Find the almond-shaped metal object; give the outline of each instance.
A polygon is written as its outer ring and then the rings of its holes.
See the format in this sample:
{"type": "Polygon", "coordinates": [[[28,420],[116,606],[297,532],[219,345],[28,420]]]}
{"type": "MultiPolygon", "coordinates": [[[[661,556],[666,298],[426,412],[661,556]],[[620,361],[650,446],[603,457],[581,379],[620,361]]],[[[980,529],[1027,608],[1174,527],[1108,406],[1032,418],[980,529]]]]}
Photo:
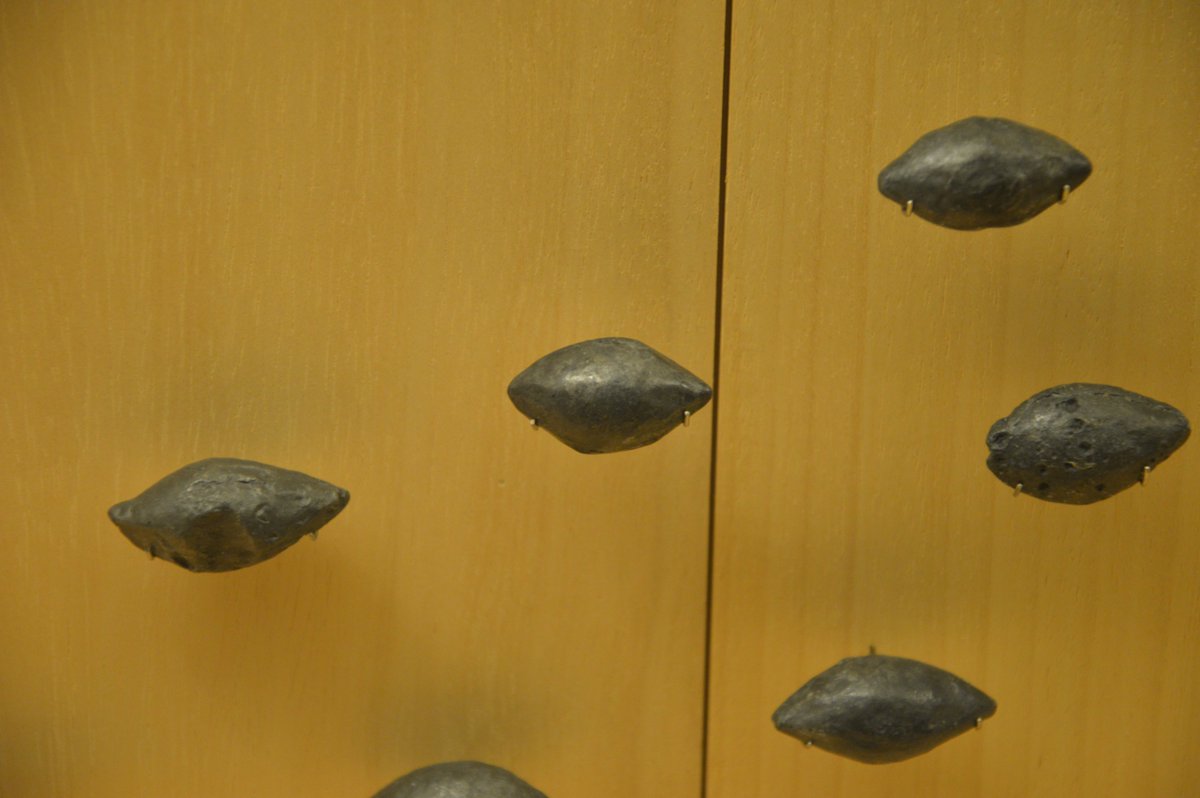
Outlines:
{"type": "Polygon", "coordinates": [[[996,712],[996,704],[990,697],[957,676],[933,666],[910,659],[874,654],[844,659],[805,684],[778,708],[772,718],[777,729],[808,744],[863,763],[876,764],[896,762],[917,756],[976,726],[996,712]]]}
{"type": "Polygon", "coordinates": [[[1072,504],[1088,504],[1105,499],[1143,480],[1148,469],[1156,467],[1186,441],[1191,431],[1187,418],[1173,406],[1114,386],[1080,383],[1072,383],[1044,390],[1019,405],[1010,415],[994,423],[987,434],[988,468],[1004,483],[1028,495],[1049,501],[1072,504]]]}
{"type": "Polygon", "coordinates": [[[1087,157],[1066,142],[1046,132],[1003,118],[970,117],[923,135],[908,150],[881,171],[877,181],[880,192],[922,218],[945,227],[962,230],[1012,226],[1027,221],[1077,189],[1091,173],[1093,167],[1087,157]]]}
{"type": "Polygon", "coordinates": [[[463,761],[438,764],[416,770],[390,784],[372,798],[547,798],[544,794],[508,771],[498,767],[476,761],[463,761]]]}
{"type": "Polygon", "coordinates": [[[193,572],[228,571],[260,563],[282,552],[306,534],[313,534],[340,512],[350,500],[348,491],[305,474],[252,461],[229,458],[211,458],[192,463],[170,474],[133,499],[113,506],[108,515],[130,541],[154,557],[161,557],[193,572]]]}
{"type": "Polygon", "coordinates": [[[600,338],[567,346],[541,358],[516,376],[508,387],[508,394],[514,405],[538,427],[544,428],[570,447],[582,453],[605,453],[634,449],[657,441],[710,401],[711,389],[706,383],[670,359],[641,342],[626,338],[600,338]]]}

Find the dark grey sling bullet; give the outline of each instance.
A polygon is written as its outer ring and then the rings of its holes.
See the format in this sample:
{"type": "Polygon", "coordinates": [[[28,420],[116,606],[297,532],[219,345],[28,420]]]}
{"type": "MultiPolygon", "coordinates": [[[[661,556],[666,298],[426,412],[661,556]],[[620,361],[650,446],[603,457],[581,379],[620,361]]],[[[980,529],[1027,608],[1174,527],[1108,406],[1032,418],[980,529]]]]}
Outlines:
{"type": "Polygon", "coordinates": [[[1189,438],[1190,428],[1187,418],[1173,406],[1111,385],[1072,383],[1044,390],[1024,401],[1006,417],[994,423],[987,434],[988,467],[1002,482],[1029,496],[1060,503],[1087,504],[1105,499],[1139,482],[1189,438]]]}
{"type": "Polygon", "coordinates": [[[881,171],[877,181],[880,192],[917,216],[944,227],[961,230],[1012,226],[1027,221],[1078,189],[1093,170],[1089,159],[1065,141],[1043,131],[1007,119],[970,117],[923,135],[911,147],[881,171]]]}
{"type": "Polygon", "coordinates": [[[516,407],[538,427],[546,429],[565,444],[582,453],[607,453],[637,448],[655,442],[705,405],[711,397],[711,387],[680,365],[641,342],[626,338],[601,338],[571,345],[546,355],[517,375],[508,386],[508,395],[516,407]]]}
{"type": "Polygon", "coordinates": [[[191,571],[228,571],[259,563],[275,556],[307,534],[313,534],[346,507],[350,493],[327,482],[296,472],[257,462],[228,458],[213,458],[192,463],[168,475],[135,498],[112,506],[108,515],[130,541],[154,557],[161,557],[191,571]]]}
{"type": "Polygon", "coordinates": [[[437,764],[419,769],[393,782],[376,794],[372,798],[547,798],[544,794],[508,771],[498,767],[475,761],[463,761],[437,764]]]}
{"type": "Polygon", "coordinates": [[[875,764],[896,762],[922,754],[975,726],[996,712],[996,703],[981,691],[951,673],[915,660],[874,654],[845,659],[810,680],[780,706],[772,717],[777,729],[812,746],[865,763],[875,764]]]}

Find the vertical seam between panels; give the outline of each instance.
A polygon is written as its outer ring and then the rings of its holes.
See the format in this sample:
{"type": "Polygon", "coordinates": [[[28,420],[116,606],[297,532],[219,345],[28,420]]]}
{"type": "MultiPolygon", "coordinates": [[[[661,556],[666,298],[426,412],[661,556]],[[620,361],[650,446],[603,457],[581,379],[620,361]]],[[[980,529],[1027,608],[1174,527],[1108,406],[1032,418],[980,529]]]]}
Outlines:
{"type": "Polygon", "coordinates": [[[715,265],[715,296],[714,319],[712,423],[711,430],[706,569],[703,681],[700,766],[700,798],[707,798],[708,790],[712,648],[713,644],[713,605],[715,534],[719,407],[720,403],[722,322],[724,278],[728,148],[733,0],[725,0],[720,131],[719,168],[715,265]]]}

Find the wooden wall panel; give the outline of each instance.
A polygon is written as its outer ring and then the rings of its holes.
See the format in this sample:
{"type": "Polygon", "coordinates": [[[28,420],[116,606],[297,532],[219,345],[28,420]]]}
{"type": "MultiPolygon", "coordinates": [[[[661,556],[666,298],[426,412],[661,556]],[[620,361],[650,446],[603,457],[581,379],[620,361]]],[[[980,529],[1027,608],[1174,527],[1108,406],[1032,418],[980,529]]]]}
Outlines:
{"type": "Polygon", "coordinates": [[[1041,388],[1072,381],[1110,382],[1159,398],[1200,419],[1200,282],[1195,244],[1200,170],[1195,130],[1200,114],[1200,5],[1179,1],[868,2],[802,3],[736,0],[732,32],[727,241],[722,323],[709,796],[1194,796],[1200,773],[1193,742],[1200,733],[1200,614],[1199,453],[1193,441],[1151,476],[1148,485],[1096,505],[1070,508],[1013,496],[985,469],[988,425],[1041,388]],[[903,216],[875,187],[876,173],[924,132],[972,114],[1008,116],[1061,135],[1092,158],[1096,172],[1069,202],[1020,227],[963,234],[903,216]],[[769,715],[803,681],[845,656],[864,654],[872,643],[884,652],[931,661],[963,676],[997,697],[1000,711],[982,729],[908,763],[870,768],[811,749],[773,730],[769,715]]]}
{"type": "Polygon", "coordinates": [[[601,334],[637,336],[711,380],[724,7],[714,2],[160,2],[156,0],[62,3],[10,0],[0,5],[0,425],[4,557],[0,559],[0,791],[6,796],[365,796],[407,770],[433,761],[474,756],[510,767],[553,796],[690,795],[699,789],[709,437],[703,422],[636,453],[587,458],[530,429],[504,396],[508,379],[553,348],[601,334]],[[105,509],[194,458],[238,455],[302,470],[350,488],[352,503],[319,537],[249,571],[199,576],[145,558],[105,519],[105,509]]]}

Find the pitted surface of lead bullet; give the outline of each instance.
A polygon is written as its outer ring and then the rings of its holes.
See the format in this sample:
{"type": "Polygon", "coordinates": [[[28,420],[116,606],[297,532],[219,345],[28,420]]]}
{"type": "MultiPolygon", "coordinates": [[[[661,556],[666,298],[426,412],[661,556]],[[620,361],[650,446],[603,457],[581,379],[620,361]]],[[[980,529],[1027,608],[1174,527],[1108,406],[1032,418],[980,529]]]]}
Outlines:
{"type": "Polygon", "coordinates": [[[709,401],[712,388],[684,368],[643,343],[628,338],[601,338],[571,345],[544,356],[516,376],[508,387],[508,395],[518,410],[573,449],[585,453],[615,452],[641,447],[657,441],[709,401]]]}
{"type": "Polygon", "coordinates": [[[842,660],[806,683],[777,709],[772,718],[778,730],[816,747],[868,764],[891,763],[920,755],[973,727],[996,712],[995,701],[962,679],[946,671],[915,660],[874,654],[842,660]]]}
{"type": "Polygon", "coordinates": [[[213,458],[192,463],[163,478],[134,499],[117,504],[109,510],[109,516],[131,542],[154,557],[161,557],[191,571],[229,571],[258,563],[275,556],[307,534],[314,533],[346,507],[349,497],[348,491],[302,473],[252,461],[229,458],[213,458]]]}
{"type": "Polygon", "coordinates": [[[962,230],[1011,226],[1027,221],[1076,190],[1093,170],[1089,159],[1065,141],[1045,132],[1007,119],[971,117],[922,135],[910,148],[881,171],[877,182],[880,192],[903,207],[912,202],[911,210],[922,218],[945,227],[962,230]]]}
{"type": "Polygon", "coordinates": [[[1013,488],[1020,484],[1022,494],[1054,502],[1073,504],[1087,504],[1106,499],[1144,479],[1146,468],[1155,468],[1186,441],[1191,432],[1187,418],[1173,406],[1114,386],[1082,383],[1074,383],[1043,390],[1018,406],[1010,415],[994,423],[987,434],[988,468],[1003,482],[1013,488]]]}
{"type": "Polygon", "coordinates": [[[438,764],[419,769],[395,781],[376,794],[373,798],[546,798],[546,796],[507,770],[480,762],[463,761],[438,764]]]}

